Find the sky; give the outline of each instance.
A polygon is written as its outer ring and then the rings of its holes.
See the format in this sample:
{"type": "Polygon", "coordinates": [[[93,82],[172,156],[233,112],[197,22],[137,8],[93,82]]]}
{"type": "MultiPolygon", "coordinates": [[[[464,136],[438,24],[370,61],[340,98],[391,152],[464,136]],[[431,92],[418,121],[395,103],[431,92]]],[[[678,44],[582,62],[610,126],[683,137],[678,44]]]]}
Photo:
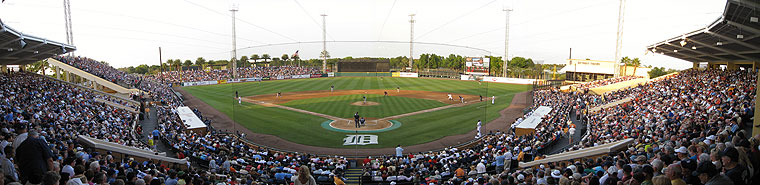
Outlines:
{"type": "MultiPolygon", "coordinates": [[[[107,62],[115,67],[136,66],[142,64],[155,65],[159,63],[159,46],[163,60],[172,59],[193,60],[200,56],[208,60],[230,59],[232,49],[232,19],[230,9],[237,7],[236,19],[237,56],[267,53],[274,57],[299,51],[300,58],[318,58],[322,47],[322,14],[326,14],[327,49],[332,57],[392,57],[409,55],[410,25],[410,14],[414,14],[414,50],[415,58],[424,52],[442,55],[457,54],[465,56],[504,55],[506,16],[504,9],[511,9],[509,29],[509,57],[520,56],[547,63],[565,63],[572,47],[572,58],[614,61],[619,1],[615,0],[364,0],[216,0],[209,1],[193,0],[134,0],[128,1],[70,0],[74,43],[77,48],[75,54],[107,62]]],[[[720,17],[725,6],[726,0],[628,0],[626,5],[622,55],[641,59],[643,65],[679,69],[691,68],[690,62],[657,54],[645,54],[646,46],[702,28],[720,17]]],[[[0,20],[20,32],[60,42],[66,41],[62,0],[6,0],[0,6],[0,20]]]]}

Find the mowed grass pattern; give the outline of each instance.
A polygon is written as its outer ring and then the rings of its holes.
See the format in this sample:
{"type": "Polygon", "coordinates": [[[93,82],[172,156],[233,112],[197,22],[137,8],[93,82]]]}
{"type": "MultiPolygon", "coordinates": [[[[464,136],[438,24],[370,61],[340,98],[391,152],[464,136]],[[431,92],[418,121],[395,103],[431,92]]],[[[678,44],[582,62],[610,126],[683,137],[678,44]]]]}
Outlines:
{"type": "MultiPolygon", "coordinates": [[[[514,94],[529,90],[530,85],[522,85],[491,83],[480,83],[473,81],[447,80],[434,79],[375,77],[338,77],[334,78],[300,79],[202,86],[182,87],[188,92],[231,118],[248,129],[258,133],[275,135],[292,142],[315,146],[338,148],[381,148],[394,147],[398,144],[406,146],[434,141],[445,136],[465,133],[475,129],[476,121],[480,119],[486,123],[498,117],[498,111],[508,107],[514,94]],[[332,84],[337,90],[376,89],[395,90],[397,86],[404,90],[413,90],[457,93],[479,95],[486,97],[496,96],[496,105],[491,105],[490,101],[474,103],[466,106],[453,108],[410,116],[398,119],[404,124],[401,128],[382,133],[378,133],[379,145],[351,146],[342,146],[345,133],[329,131],[322,128],[320,124],[328,119],[273,107],[266,107],[249,103],[238,104],[234,98],[236,90],[242,96],[250,96],[255,95],[318,90],[328,90],[332,84]]],[[[337,104],[314,105],[316,107],[325,106],[321,109],[341,111],[350,104],[337,104]]],[[[356,100],[362,99],[360,94],[356,100]]],[[[416,106],[405,102],[409,106],[416,106]]]]}
{"type": "Polygon", "coordinates": [[[368,101],[380,103],[380,105],[372,106],[365,106],[351,105],[351,103],[363,101],[363,94],[356,94],[352,95],[335,96],[320,98],[315,98],[290,101],[281,105],[334,116],[342,118],[353,118],[354,113],[358,112],[362,117],[371,118],[382,118],[396,115],[439,107],[449,105],[438,101],[404,97],[376,95],[378,94],[366,94],[368,101]]]}

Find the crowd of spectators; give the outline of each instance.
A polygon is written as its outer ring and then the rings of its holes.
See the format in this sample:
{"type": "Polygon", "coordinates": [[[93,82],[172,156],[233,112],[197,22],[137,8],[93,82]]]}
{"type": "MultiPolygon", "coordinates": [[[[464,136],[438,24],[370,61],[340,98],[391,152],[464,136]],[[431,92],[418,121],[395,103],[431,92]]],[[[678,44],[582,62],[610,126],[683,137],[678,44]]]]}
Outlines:
{"type": "Polygon", "coordinates": [[[586,90],[594,88],[612,84],[631,80],[641,78],[643,78],[639,76],[620,76],[622,77],[617,77],[606,79],[597,80],[589,82],[573,85],[572,87],[579,90],[586,90]]]}
{"type": "Polygon", "coordinates": [[[97,76],[114,83],[121,84],[129,86],[133,86],[139,83],[141,80],[140,76],[133,74],[129,74],[125,72],[112,67],[106,63],[89,58],[80,56],[54,56],[53,58],[67,64],[82,70],[89,73],[97,76]]]}
{"type": "MultiPolygon", "coordinates": [[[[687,70],[671,77],[599,96],[576,91],[564,92],[554,89],[534,92],[532,110],[544,105],[552,108],[533,135],[515,136],[513,132],[495,132],[464,148],[449,148],[440,151],[369,158],[362,160],[362,181],[371,183],[442,184],[732,184],[758,184],[760,180],[760,135],[748,137],[746,132],[754,112],[757,71],[687,70]],[[587,136],[568,150],[577,150],[629,138],[635,139],[626,149],[597,158],[547,163],[528,168],[517,168],[517,161],[541,160],[546,154],[540,150],[566,134],[572,126],[572,115],[582,115],[589,125],[587,136]],[[582,112],[589,107],[624,98],[633,98],[630,102],[596,112],[582,112]]],[[[134,115],[92,100],[97,95],[62,83],[24,72],[0,75],[0,106],[4,118],[0,122],[3,152],[0,161],[5,182],[32,180],[46,182],[50,180],[78,184],[205,184],[216,183],[239,184],[282,184],[341,183],[348,161],[342,157],[321,157],[307,154],[279,152],[257,146],[240,139],[241,134],[227,134],[212,130],[203,134],[188,131],[174,110],[183,104],[168,86],[151,77],[133,84],[149,93],[149,99],[162,103],[156,107],[159,116],[158,137],[176,151],[178,158],[186,158],[195,163],[185,170],[146,162],[140,163],[130,159],[117,161],[108,153],[102,154],[83,148],[75,140],[76,135],[85,135],[128,146],[148,148],[132,136],[134,115]]],[[[609,82],[595,82],[582,87],[589,88],[609,82]]],[[[262,72],[251,72],[252,76],[273,75],[262,72]]],[[[516,121],[518,125],[530,113],[516,121]]],[[[202,113],[196,110],[196,114],[202,118],[202,113]]]]}
{"type": "MultiPolygon", "coordinates": [[[[209,70],[195,70],[173,71],[166,71],[159,74],[147,76],[154,81],[160,81],[162,80],[167,83],[196,82],[201,81],[208,81],[227,80],[231,79],[231,71],[226,69],[213,69],[209,70]]],[[[311,67],[285,66],[273,66],[271,67],[250,67],[238,68],[238,72],[239,78],[270,77],[296,75],[320,74],[321,72],[317,68],[311,67]]]]}

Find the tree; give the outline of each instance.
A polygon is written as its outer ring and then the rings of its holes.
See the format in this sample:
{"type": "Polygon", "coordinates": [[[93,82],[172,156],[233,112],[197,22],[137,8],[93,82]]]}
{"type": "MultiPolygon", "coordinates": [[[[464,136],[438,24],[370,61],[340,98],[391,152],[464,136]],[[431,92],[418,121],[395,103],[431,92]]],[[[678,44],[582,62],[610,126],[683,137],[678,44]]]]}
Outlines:
{"type": "Polygon", "coordinates": [[[250,63],[248,61],[248,57],[246,56],[241,56],[241,57],[237,62],[237,67],[249,67],[250,65],[250,63]]]}
{"type": "Polygon", "coordinates": [[[195,62],[195,65],[200,66],[202,69],[204,64],[205,65],[206,64],[206,60],[202,57],[198,57],[195,62]]]}
{"type": "Polygon", "coordinates": [[[654,78],[669,74],[675,72],[677,72],[677,70],[671,69],[667,69],[666,71],[664,67],[653,67],[648,73],[650,78],[654,78]]]}
{"type": "Polygon", "coordinates": [[[631,66],[631,62],[632,60],[627,56],[626,56],[622,58],[621,59],[620,63],[622,63],[624,67],[625,65],[626,67],[622,68],[624,69],[623,74],[627,74],[627,67],[628,66],[631,66]]]}
{"type": "Polygon", "coordinates": [[[289,55],[287,54],[283,54],[280,58],[285,62],[287,62],[289,59],[289,55]]]}
{"type": "Polygon", "coordinates": [[[254,63],[257,62],[258,58],[259,60],[260,58],[258,54],[254,54],[249,58],[252,60],[254,60],[254,63]]]}
{"type": "Polygon", "coordinates": [[[265,60],[266,63],[269,58],[270,60],[270,55],[268,54],[264,54],[261,56],[262,57],[260,58],[265,60]]]}
{"type": "Polygon", "coordinates": [[[301,65],[300,57],[297,55],[295,55],[291,57],[293,61],[297,61],[298,63],[299,68],[301,65]]]}
{"type": "Polygon", "coordinates": [[[149,70],[149,68],[146,64],[142,64],[134,68],[134,73],[142,74],[146,74],[149,70]]]}
{"type": "Polygon", "coordinates": [[[633,76],[637,75],[636,74],[636,70],[641,64],[641,62],[639,58],[635,58],[631,61],[631,65],[634,67],[633,76]]]}
{"type": "Polygon", "coordinates": [[[192,65],[194,63],[190,60],[185,60],[183,64],[183,66],[188,67],[192,65]]]}
{"type": "Polygon", "coordinates": [[[326,51],[326,50],[322,50],[324,51],[320,52],[320,58],[330,58],[330,56],[329,52],[326,51]]]}

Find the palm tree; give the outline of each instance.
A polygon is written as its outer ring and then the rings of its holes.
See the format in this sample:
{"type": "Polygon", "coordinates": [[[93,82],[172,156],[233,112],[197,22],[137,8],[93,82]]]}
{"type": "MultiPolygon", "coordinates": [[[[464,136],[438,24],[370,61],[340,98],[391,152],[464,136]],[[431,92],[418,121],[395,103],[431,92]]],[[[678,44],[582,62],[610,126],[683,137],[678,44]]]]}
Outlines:
{"type": "Polygon", "coordinates": [[[280,58],[285,62],[287,62],[289,59],[289,55],[287,54],[283,54],[280,58]]]}
{"type": "Polygon", "coordinates": [[[255,61],[253,62],[256,63],[258,59],[260,59],[259,55],[257,54],[253,54],[250,58],[250,59],[255,61]]]}
{"type": "MultiPolygon", "coordinates": [[[[621,62],[625,65],[622,66],[630,66],[631,64],[631,59],[627,56],[625,57],[623,57],[620,62],[621,62]]],[[[628,74],[627,73],[627,67],[624,67],[624,71],[623,74],[628,74]]],[[[624,76],[626,75],[622,75],[624,76]]]]}
{"type": "Polygon", "coordinates": [[[631,61],[631,65],[634,67],[633,76],[637,75],[636,74],[636,70],[641,64],[641,62],[639,58],[635,58],[631,61]]]}
{"type": "Polygon", "coordinates": [[[270,55],[268,54],[264,54],[261,56],[262,57],[260,58],[265,60],[266,63],[269,58],[270,60],[270,55]]]}

